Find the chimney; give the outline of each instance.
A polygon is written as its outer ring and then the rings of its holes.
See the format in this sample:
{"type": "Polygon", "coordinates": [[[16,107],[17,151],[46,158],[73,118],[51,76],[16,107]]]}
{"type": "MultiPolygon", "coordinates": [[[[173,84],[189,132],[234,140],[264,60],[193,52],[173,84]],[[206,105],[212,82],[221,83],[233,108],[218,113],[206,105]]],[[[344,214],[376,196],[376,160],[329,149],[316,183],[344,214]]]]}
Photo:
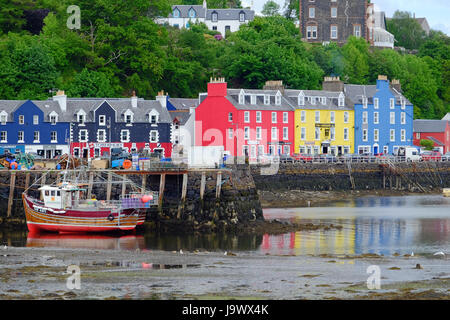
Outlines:
{"type": "Polygon", "coordinates": [[[378,76],[377,85],[377,90],[382,89],[389,89],[389,84],[388,77],[384,75],[380,75],[378,76]]]}
{"type": "Polygon", "coordinates": [[[283,82],[282,80],[278,80],[276,81],[266,81],[265,85],[263,86],[263,90],[277,90],[284,94],[285,86],[284,88],[283,82]]]}
{"type": "Polygon", "coordinates": [[[224,78],[211,78],[209,83],[208,84],[208,90],[207,88],[208,93],[208,97],[223,97],[227,96],[227,83],[224,78]]]}
{"type": "Polygon", "coordinates": [[[167,104],[168,94],[167,96],[164,92],[164,90],[161,91],[157,93],[159,94],[156,96],[156,100],[160,102],[160,103],[163,108],[167,108],[167,104]]]}
{"type": "Polygon", "coordinates": [[[58,90],[56,94],[57,95],[53,97],[53,101],[57,101],[60,107],[62,112],[66,112],[67,110],[67,96],[66,96],[64,91],[58,90]]]}
{"type": "Polygon", "coordinates": [[[336,77],[325,77],[323,83],[323,89],[324,91],[339,92],[343,92],[344,90],[344,82],[340,80],[340,77],[338,76],[336,77]]]}
{"type": "Polygon", "coordinates": [[[136,93],[133,89],[131,100],[132,108],[137,108],[138,96],[137,98],[136,93]]]}
{"type": "Polygon", "coordinates": [[[404,92],[402,90],[400,81],[397,79],[393,79],[391,82],[392,87],[398,91],[400,93],[404,92]]]}

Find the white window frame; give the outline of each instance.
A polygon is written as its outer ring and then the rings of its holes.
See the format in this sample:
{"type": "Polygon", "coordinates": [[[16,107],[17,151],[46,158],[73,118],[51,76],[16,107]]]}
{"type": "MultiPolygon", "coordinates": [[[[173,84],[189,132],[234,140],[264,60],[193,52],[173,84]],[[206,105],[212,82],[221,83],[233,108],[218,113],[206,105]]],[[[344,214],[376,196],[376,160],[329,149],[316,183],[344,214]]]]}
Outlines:
{"type": "Polygon", "coordinates": [[[102,129],[99,129],[97,132],[97,142],[105,142],[107,141],[106,134],[106,130],[102,129]],[[100,139],[100,133],[103,133],[103,139],[100,139]]]}
{"type": "Polygon", "coordinates": [[[309,7],[308,12],[308,16],[310,19],[314,19],[315,17],[315,7],[309,7]]]}
{"type": "Polygon", "coordinates": [[[250,127],[244,127],[244,140],[249,140],[250,138],[250,127]]]}
{"type": "Polygon", "coordinates": [[[130,130],[128,130],[124,129],[126,130],[121,130],[120,134],[120,138],[121,142],[130,142],[130,130]],[[126,133],[126,137],[125,140],[123,134],[126,133]]]}
{"type": "Polygon", "coordinates": [[[374,98],[374,109],[379,109],[379,98],[374,98]]]}
{"type": "Polygon", "coordinates": [[[262,138],[262,127],[256,127],[256,140],[261,140],[262,138]]]}
{"type": "Polygon", "coordinates": [[[39,116],[37,115],[33,115],[33,125],[39,125],[39,116]]]}
{"type": "Polygon", "coordinates": [[[106,116],[104,115],[100,115],[99,118],[99,125],[102,126],[106,126],[106,116]]]}
{"type": "Polygon", "coordinates": [[[349,112],[345,111],[344,114],[344,123],[349,123],[349,112]]]}
{"type": "Polygon", "coordinates": [[[264,103],[265,105],[269,105],[270,103],[270,95],[265,94],[264,97],[264,103]]]}
{"type": "Polygon", "coordinates": [[[375,142],[379,142],[379,129],[374,129],[374,140],[375,142]]]}
{"type": "Polygon", "coordinates": [[[315,123],[320,123],[320,111],[315,111],[315,123]]]}
{"type": "Polygon", "coordinates": [[[402,142],[406,142],[406,131],[405,129],[401,129],[401,140],[402,142]]]}
{"type": "Polygon", "coordinates": [[[250,123],[250,113],[249,111],[245,111],[244,114],[244,122],[246,123],[250,123]]]}
{"type": "Polygon", "coordinates": [[[232,139],[234,134],[233,135],[233,130],[234,129],[230,128],[228,130],[228,138],[231,139],[232,139]]]}
{"type": "Polygon", "coordinates": [[[51,142],[52,143],[57,143],[58,141],[57,135],[57,131],[51,131],[50,134],[51,140],[50,138],[51,142]],[[54,138],[53,136],[54,134],[54,138]]]}
{"type": "Polygon", "coordinates": [[[24,119],[25,121],[25,119],[24,115],[19,115],[19,123],[20,125],[24,125],[25,123],[24,119]]]}
{"type": "Polygon", "coordinates": [[[343,136],[345,141],[348,141],[349,139],[349,128],[343,128],[344,132],[343,130],[343,136]]]}
{"type": "Polygon", "coordinates": [[[3,143],[7,143],[7,133],[9,132],[5,131],[1,131],[0,134],[0,142],[3,143]]]}
{"type": "Polygon", "coordinates": [[[362,123],[364,124],[368,124],[368,112],[366,111],[365,110],[362,114],[362,123]]]}
{"type": "Polygon", "coordinates": [[[289,116],[288,112],[283,112],[283,123],[289,123],[289,116]]]}
{"type": "Polygon", "coordinates": [[[396,118],[395,120],[396,116],[395,118],[395,112],[390,112],[390,124],[395,124],[396,118]]]}
{"type": "Polygon", "coordinates": [[[390,98],[390,109],[395,109],[395,98],[390,98]]]}
{"type": "Polygon", "coordinates": [[[79,142],[88,142],[89,138],[89,134],[88,130],[84,129],[80,130],[79,131],[79,142]],[[85,135],[85,139],[82,139],[82,133],[86,134],[85,135]]]}
{"type": "Polygon", "coordinates": [[[40,143],[40,131],[34,131],[33,138],[33,143],[40,143]],[[37,140],[36,138],[37,136],[37,140]]]}
{"type": "Polygon", "coordinates": [[[405,112],[401,112],[401,124],[406,124],[406,114],[405,112]]]}
{"type": "Polygon", "coordinates": [[[379,112],[374,112],[374,124],[379,124],[379,112]]]}
{"type": "Polygon", "coordinates": [[[306,122],[306,112],[305,110],[301,110],[301,122],[304,123],[306,122]]]}
{"type": "Polygon", "coordinates": [[[18,131],[18,143],[24,143],[24,131],[18,131]]]}
{"type": "Polygon", "coordinates": [[[287,127],[283,127],[283,140],[289,140],[289,128],[287,127]]]}
{"type": "Polygon", "coordinates": [[[271,139],[273,140],[277,140],[278,138],[278,128],[276,127],[272,127],[271,130],[271,139]]]}
{"type": "Polygon", "coordinates": [[[159,131],[157,130],[151,130],[149,133],[149,139],[150,143],[158,143],[159,141],[159,131]],[[155,139],[152,139],[152,133],[156,134],[155,135],[155,139]]]}
{"type": "Polygon", "coordinates": [[[256,121],[257,123],[261,123],[262,121],[262,112],[260,111],[256,111],[256,121]]]}
{"type": "Polygon", "coordinates": [[[301,136],[301,140],[306,140],[306,127],[301,127],[300,136],[301,136]]]}
{"type": "Polygon", "coordinates": [[[277,112],[272,112],[271,116],[272,122],[273,123],[277,123],[277,112]]]}
{"type": "Polygon", "coordinates": [[[331,25],[330,28],[330,39],[334,39],[334,40],[338,39],[338,26],[336,25],[331,25]]]}
{"type": "Polygon", "coordinates": [[[390,140],[391,142],[395,142],[395,129],[390,129],[390,140]]]}
{"type": "Polygon", "coordinates": [[[320,128],[316,127],[315,128],[315,140],[320,140],[321,132],[320,128]]]}

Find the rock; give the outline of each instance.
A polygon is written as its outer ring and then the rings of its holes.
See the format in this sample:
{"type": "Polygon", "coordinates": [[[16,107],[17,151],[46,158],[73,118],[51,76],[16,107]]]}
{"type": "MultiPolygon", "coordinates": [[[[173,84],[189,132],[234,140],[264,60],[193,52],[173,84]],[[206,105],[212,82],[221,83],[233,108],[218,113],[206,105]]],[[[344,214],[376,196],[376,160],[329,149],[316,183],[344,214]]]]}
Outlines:
{"type": "Polygon", "coordinates": [[[413,269],[423,269],[423,268],[420,264],[416,264],[416,267],[413,269]]]}

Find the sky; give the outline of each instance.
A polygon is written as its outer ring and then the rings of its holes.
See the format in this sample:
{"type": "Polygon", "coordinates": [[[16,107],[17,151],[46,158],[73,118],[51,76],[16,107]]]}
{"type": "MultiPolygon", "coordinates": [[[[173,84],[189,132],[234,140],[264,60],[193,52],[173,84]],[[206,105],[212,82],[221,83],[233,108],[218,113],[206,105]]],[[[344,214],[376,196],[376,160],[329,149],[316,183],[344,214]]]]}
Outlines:
{"type": "MultiPolygon", "coordinates": [[[[387,17],[391,17],[396,10],[407,11],[416,14],[416,17],[426,17],[431,28],[436,30],[440,30],[450,36],[450,0],[372,0],[380,9],[380,11],[386,11],[387,17]]],[[[261,12],[264,4],[267,0],[253,0],[254,8],[254,11],[261,12]]],[[[243,6],[251,6],[252,0],[242,0],[243,6]]],[[[283,8],[286,0],[274,0],[283,8]]]]}

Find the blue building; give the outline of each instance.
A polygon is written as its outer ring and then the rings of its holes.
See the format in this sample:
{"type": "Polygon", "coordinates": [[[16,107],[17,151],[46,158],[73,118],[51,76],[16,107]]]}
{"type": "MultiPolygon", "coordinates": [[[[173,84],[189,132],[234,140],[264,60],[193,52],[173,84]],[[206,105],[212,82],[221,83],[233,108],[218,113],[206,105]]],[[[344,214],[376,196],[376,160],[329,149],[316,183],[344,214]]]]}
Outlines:
{"type": "Polygon", "coordinates": [[[34,153],[45,158],[50,159],[69,151],[69,145],[68,141],[69,133],[69,122],[62,115],[63,113],[59,104],[46,101],[30,101],[4,100],[0,102],[0,154],[7,152],[15,153],[19,152],[34,153]]]}
{"type": "Polygon", "coordinates": [[[355,104],[355,151],[360,154],[365,153],[378,154],[382,153],[387,154],[392,154],[401,146],[413,146],[413,106],[411,102],[403,96],[400,84],[398,80],[393,80],[391,84],[386,76],[379,76],[376,85],[345,85],[345,94],[355,104]]]}

